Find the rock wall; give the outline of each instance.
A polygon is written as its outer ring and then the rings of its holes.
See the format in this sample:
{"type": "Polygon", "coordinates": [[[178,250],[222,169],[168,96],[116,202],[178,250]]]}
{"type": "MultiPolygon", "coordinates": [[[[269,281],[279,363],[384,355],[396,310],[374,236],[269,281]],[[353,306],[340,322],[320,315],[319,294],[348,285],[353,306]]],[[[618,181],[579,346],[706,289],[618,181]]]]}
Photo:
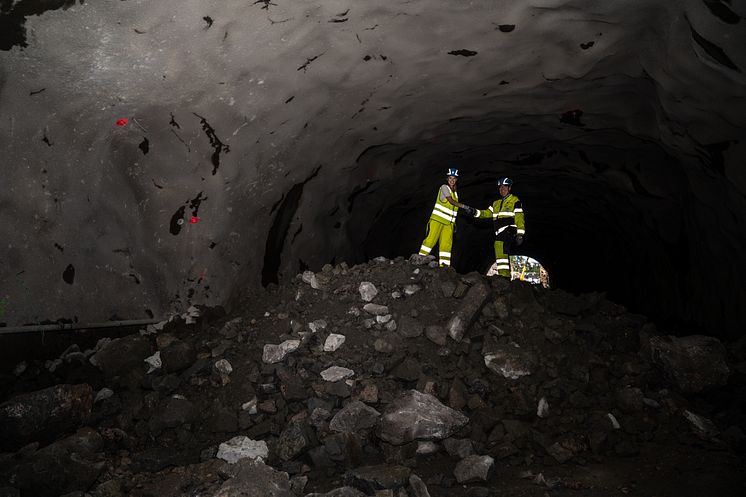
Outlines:
{"type": "MultiPolygon", "coordinates": [[[[653,315],[706,324],[710,334],[737,334],[746,322],[746,289],[739,276],[746,270],[744,136],[746,102],[743,6],[723,1],[477,1],[466,4],[434,0],[379,2],[320,2],[179,0],[78,3],[21,0],[0,5],[0,132],[4,185],[0,195],[0,274],[3,321],[11,325],[60,318],[91,320],[140,317],[182,310],[191,303],[221,304],[244,288],[292,276],[302,267],[415,250],[443,169],[454,164],[462,169],[461,198],[481,207],[494,197],[493,180],[510,174],[526,205],[529,228],[525,250],[543,260],[558,285],[571,289],[605,288],[614,298],[653,315]],[[595,269],[577,274],[577,266],[591,259],[595,269]]],[[[489,262],[489,229],[465,223],[456,267],[469,269],[489,262]]]]}

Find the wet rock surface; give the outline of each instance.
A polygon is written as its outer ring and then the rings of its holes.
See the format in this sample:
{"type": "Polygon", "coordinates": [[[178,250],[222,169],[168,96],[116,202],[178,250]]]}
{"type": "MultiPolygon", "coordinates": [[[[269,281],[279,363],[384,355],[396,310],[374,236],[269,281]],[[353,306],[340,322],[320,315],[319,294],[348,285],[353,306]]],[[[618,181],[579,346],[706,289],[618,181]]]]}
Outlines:
{"type": "Polygon", "coordinates": [[[0,486],[7,495],[44,496],[76,492],[83,497],[210,495],[228,497],[243,495],[358,497],[365,496],[443,497],[457,495],[536,495],[563,490],[584,497],[599,495],[689,495],[687,491],[740,497],[745,481],[739,470],[744,462],[743,374],[736,365],[746,360],[745,346],[716,343],[709,339],[657,335],[645,319],[599,297],[570,297],[521,283],[452,272],[401,259],[352,267],[340,266],[314,275],[319,289],[302,279],[252,296],[231,316],[200,317],[190,324],[175,318],[153,334],[138,334],[107,345],[138,352],[127,370],[119,356],[108,366],[99,352],[108,348],[69,350],[66,355],[97,356],[95,367],[87,361],[30,361],[2,378],[3,443],[13,441],[0,456],[0,486]],[[464,316],[464,335],[449,336],[448,327],[454,316],[464,316]],[[149,372],[142,358],[161,350],[163,365],[149,372]],[[378,290],[369,303],[361,297],[361,282],[369,282],[378,290]],[[480,296],[481,303],[464,305],[470,294],[480,296]],[[342,335],[345,343],[331,351],[326,344],[339,341],[342,335]],[[87,383],[70,383],[85,376],[87,383]]]}

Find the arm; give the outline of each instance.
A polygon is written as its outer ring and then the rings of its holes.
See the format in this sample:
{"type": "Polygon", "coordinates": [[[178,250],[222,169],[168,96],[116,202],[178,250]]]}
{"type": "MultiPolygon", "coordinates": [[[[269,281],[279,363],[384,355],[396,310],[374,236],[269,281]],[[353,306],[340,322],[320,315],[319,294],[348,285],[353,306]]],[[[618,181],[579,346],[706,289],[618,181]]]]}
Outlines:
{"type": "Polygon", "coordinates": [[[493,208],[494,207],[490,206],[486,209],[481,210],[477,210],[474,217],[479,218],[488,219],[492,219],[493,217],[493,208]]]}
{"type": "Polygon", "coordinates": [[[517,228],[517,235],[522,236],[525,234],[525,220],[522,205],[523,204],[519,201],[514,205],[515,221],[517,228]]]}

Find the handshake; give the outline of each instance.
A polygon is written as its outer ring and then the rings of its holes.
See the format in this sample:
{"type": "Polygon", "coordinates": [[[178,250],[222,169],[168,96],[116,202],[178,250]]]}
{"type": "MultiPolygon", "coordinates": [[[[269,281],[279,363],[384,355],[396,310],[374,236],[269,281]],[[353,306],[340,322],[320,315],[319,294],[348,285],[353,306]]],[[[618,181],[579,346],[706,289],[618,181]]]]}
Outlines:
{"type": "Polygon", "coordinates": [[[469,216],[478,217],[478,211],[474,208],[464,204],[463,208],[462,208],[469,216]]]}

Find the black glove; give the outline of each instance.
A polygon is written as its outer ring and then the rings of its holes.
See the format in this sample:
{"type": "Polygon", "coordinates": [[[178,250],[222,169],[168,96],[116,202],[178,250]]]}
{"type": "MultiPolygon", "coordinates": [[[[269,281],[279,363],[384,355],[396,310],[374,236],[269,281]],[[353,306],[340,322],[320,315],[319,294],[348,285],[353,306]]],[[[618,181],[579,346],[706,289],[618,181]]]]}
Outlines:
{"type": "Polygon", "coordinates": [[[520,246],[523,242],[523,236],[522,234],[518,234],[515,238],[515,243],[520,246]]]}
{"type": "Polygon", "coordinates": [[[470,216],[474,216],[476,212],[476,209],[467,205],[464,205],[463,210],[470,216]]]}

